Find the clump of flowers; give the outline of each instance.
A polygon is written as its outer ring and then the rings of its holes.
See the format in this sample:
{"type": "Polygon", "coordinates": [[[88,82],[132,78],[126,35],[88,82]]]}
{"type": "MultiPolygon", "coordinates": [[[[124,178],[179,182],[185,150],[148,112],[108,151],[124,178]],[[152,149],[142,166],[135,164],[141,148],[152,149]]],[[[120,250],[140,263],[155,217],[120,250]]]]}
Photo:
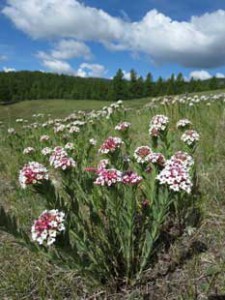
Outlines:
{"type": "Polygon", "coordinates": [[[32,234],[32,239],[41,245],[42,245],[45,241],[48,246],[52,245],[55,241],[56,240],[56,236],[61,232],[65,230],[64,221],[65,214],[63,212],[59,212],[57,209],[53,209],[48,211],[46,210],[41,214],[37,220],[35,220],[31,230],[32,234]]]}
{"type": "Polygon", "coordinates": [[[51,138],[47,135],[42,135],[40,138],[40,142],[44,142],[49,140],[51,138]]]}
{"type": "Polygon", "coordinates": [[[60,124],[54,127],[54,133],[59,133],[64,131],[66,127],[64,124],[60,124]]]}
{"type": "Polygon", "coordinates": [[[187,119],[183,119],[179,120],[176,124],[176,126],[179,130],[179,128],[183,129],[184,128],[189,128],[190,126],[191,125],[192,125],[191,121],[187,119]]]}
{"type": "Polygon", "coordinates": [[[109,187],[116,184],[116,183],[121,182],[122,178],[122,174],[121,172],[117,170],[112,168],[113,169],[106,169],[102,168],[104,169],[99,170],[101,169],[98,170],[98,176],[95,181],[94,184],[102,186],[107,186],[109,187]]]}
{"type": "Polygon", "coordinates": [[[67,150],[74,150],[75,146],[74,148],[74,143],[69,143],[71,142],[68,143],[63,147],[67,150]]]}
{"type": "Polygon", "coordinates": [[[93,138],[89,139],[89,141],[90,145],[95,146],[97,144],[97,140],[93,138]]]}
{"type": "Polygon", "coordinates": [[[8,130],[7,130],[9,134],[12,134],[10,135],[16,134],[16,130],[13,128],[8,128],[8,130]]]}
{"type": "Polygon", "coordinates": [[[162,186],[162,184],[164,184],[168,185],[169,189],[170,189],[177,192],[182,191],[182,190],[188,193],[190,193],[191,192],[192,184],[190,176],[188,170],[183,164],[180,160],[168,160],[166,164],[165,168],[158,174],[156,178],[162,186]]]}
{"type": "Polygon", "coordinates": [[[23,154],[29,154],[35,152],[35,149],[32,147],[27,147],[23,150],[23,154]]]}
{"type": "Polygon", "coordinates": [[[44,156],[46,156],[52,153],[53,150],[51,148],[47,147],[46,147],[42,149],[41,152],[44,156]]]}
{"type": "Polygon", "coordinates": [[[139,184],[141,182],[143,178],[136,173],[132,171],[127,171],[122,174],[122,183],[126,184],[135,185],[139,184]]]}
{"type": "Polygon", "coordinates": [[[151,148],[147,146],[141,146],[137,148],[136,149],[134,152],[134,158],[135,158],[137,162],[142,164],[146,163],[150,161],[150,155],[152,152],[151,148]]]}
{"type": "Polygon", "coordinates": [[[67,169],[76,167],[76,162],[72,159],[74,158],[69,157],[67,153],[64,149],[65,148],[59,147],[55,147],[49,160],[50,161],[50,165],[54,167],[56,169],[60,169],[65,170],[67,169]]]}
{"type": "Polygon", "coordinates": [[[163,167],[165,165],[166,161],[166,160],[163,154],[159,153],[151,153],[149,156],[149,162],[152,162],[150,163],[155,164],[161,167],[163,167]]]}
{"type": "Polygon", "coordinates": [[[190,169],[194,164],[194,160],[191,155],[188,154],[188,153],[181,151],[179,151],[175,153],[168,162],[173,161],[179,161],[183,164],[185,168],[190,169]]]}
{"type": "Polygon", "coordinates": [[[123,122],[119,123],[119,124],[115,126],[115,130],[122,132],[124,132],[128,130],[131,125],[131,123],[127,122],[123,122]]]}
{"type": "Polygon", "coordinates": [[[19,173],[19,181],[22,188],[26,188],[27,185],[41,184],[44,180],[48,180],[49,179],[48,170],[41,164],[37,162],[32,161],[25,165],[19,173]]]}
{"type": "Polygon", "coordinates": [[[69,133],[73,134],[74,133],[79,133],[80,132],[80,128],[77,126],[71,126],[69,130],[69,133]]]}
{"type": "Polygon", "coordinates": [[[200,137],[198,133],[196,132],[198,131],[192,130],[187,130],[182,134],[181,139],[181,140],[189,146],[192,146],[198,142],[200,137]]]}
{"type": "Polygon", "coordinates": [[[106,154],[115,152],[116,150],[120,148],[123,143],[122,139],[118,137],[109,137],[108,139],[104,141],[104,142],[101,146],[98,151],[100,152],[98,153],[106,154]]]}
{"type": "Polygon", "coordinates": [[[165,131],[169,122],[169,120],[167,116],[163,115],[155,115],[150,122],[149,134],[154,137],[156,137],[161,133],[165,131]]]}

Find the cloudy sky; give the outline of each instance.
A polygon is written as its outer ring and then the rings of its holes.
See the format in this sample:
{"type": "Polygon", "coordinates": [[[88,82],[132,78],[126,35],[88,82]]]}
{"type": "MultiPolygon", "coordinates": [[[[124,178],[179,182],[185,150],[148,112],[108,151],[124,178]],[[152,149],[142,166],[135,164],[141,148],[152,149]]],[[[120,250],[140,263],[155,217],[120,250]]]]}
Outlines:
{"type": "Polygon", "coordinates": [[[151,72],[156,80],[160,75],[166,78],[175,73],[182,72],[186,78],[192,77],[206,79],[213,75],[224,78],[225,70],[225,0],[130,0],[42,0],[0,0],[0,70],[8,71],[13,70],[38,70],[69,74],[81,76],[112,77],[118,68],[122,68],[127,79],[129,71],[133,68],[141,75],[145,76],[147,72],[151,72]]]}

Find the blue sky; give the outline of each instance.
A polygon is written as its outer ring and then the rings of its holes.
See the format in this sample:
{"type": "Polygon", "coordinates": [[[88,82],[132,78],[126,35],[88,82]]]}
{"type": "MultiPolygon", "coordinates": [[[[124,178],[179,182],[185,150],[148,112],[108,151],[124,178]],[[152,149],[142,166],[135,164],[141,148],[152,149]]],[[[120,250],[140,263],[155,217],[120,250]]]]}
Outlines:
{"type": "Polygon", "coordinates": [[[145,76],[147,72],[151,72],[156,80],[160,75],[167,79],[172,73],[177,74],[181,72],[189,79],[191,75],[196,78],[205,79],[213,75],[224,78],[225,70],[225,0],[204,0],[200,1],[192,0],[142,0],[136,1],[122,0],[86,0],[82,1],[68,0],[0,0],[0,70],[40,70],[82,76],[112,77],[119,67],[123,70],[125,78],[129,78],[129,72],[133,67],[139,75],[145,76]]]}

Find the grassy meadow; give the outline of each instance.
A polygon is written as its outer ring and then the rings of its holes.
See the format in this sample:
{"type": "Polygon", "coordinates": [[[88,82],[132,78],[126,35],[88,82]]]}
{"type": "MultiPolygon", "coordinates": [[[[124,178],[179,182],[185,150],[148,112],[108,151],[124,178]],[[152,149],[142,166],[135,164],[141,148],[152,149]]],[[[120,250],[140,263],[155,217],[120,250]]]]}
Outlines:
{"type": "Polygon", "coordinates": [[[212,93],[185,96],[175,97],[153,99],[130,100],[115,108],[105,101],[40,100],[36,101],[27,101],[7,106],[0,106],[0,206],[4,208],[0,222],[0,299],[155,299],[175,299],[179,300],[206,299],[211,295],[225,295],[225,174],[224,170],[225,156],[224,134],[225,126],[225,96],[219,91],[216,98],[212,93]],[[157,185],[155,178],[163,168],[147,164],[138,164],[133,157],[136,148],[146,144],[157,152],[162,152],[167,160],[177,151],[185,151],[195,159],[192,176],[194,191],[187,195],[184,191],[178,193],[157,185]],[[30,237],[32,224],[46,208],[59,208],[75,212],[71,217],[71,238],[76,246],[77,253],[91,252],[80,257],[86,262],[81,267],[81,262],[70,254],[70,248],[66,249],[66,239],[51,247],[33,246],[34,242],[26,245],[11,219],[4,216],[15,216],[18,227],[30,237]],[[111,167],[125,171],[132,169],[143,178],[139,185],[130,187],[109,187],[93,185],[96,176],[83,170],[90,168],[96,168],[101,158],[109,158],[111,167]],[[49,176],[54,182],[54,191],[29,186],[25,189],[21,188],[18,178],[19,172],[28,161],[37,161],[49,169],[49,176]],[[45,148],[64,147],[66,143],[74,143],[74,148],[66,150],[77,164],[74,170],[60,170],[49,165],[49,159],[40,152],[45,148]],[[189,119],[192,124],[191,128],[200,134],[199,142],[191,149],[180,140],[182,133],[175,124],[181,119],[189,119]],[[169,121],[167,137],[162,132],[156,147],[149,134],[149,123],[155,115],[166,115],[169,121]],[[98,151],[109,136],[115,137],[120,136],[124,142],[116,157],[102,154],[98,151]],[[122,206],[113,206],[118,199],[134,199],[136,207],[129,204],[126,209],[122,206]],[[115,130],[115,126],[124,121],[131,123],[128,133],[115,130]],[[34,151],[26,154],[23,150],[33,146],[34,151]],[[104,245],[109,253],[102,253],[100,245],[104,245]],[[42,135],[47,135],[50,140],[40,141],[42,135]],[[125,220],[114,224],[121,214],[125,220]],[[134,230],[137,218],[140,218],[138,228],[134,230]],[[114,244],[114,235],[121,248],[114,244]],[[104,198],[104,207],[98,202],[104,198]],[[137,243],[144,246],[139,250],[137,243]],[[51,205],[51,196],[55,203],[51,205]],[[105,236],[110,233],[107,242],[105,236]],[[91,222],[86,216],[91,215],[91,222]],[[73,207],[68,199],[72,199],[73,207]],[[115,210],[117,215],[111,216],[115,210]],[[90,138],[95,140],[92,145],[90,138]],[[126,243],[127,235],[129,248],[126,243]],[[12,127],[15,131],[8,131],[12,127]],[[95,229],[90,233],[90,228],[95,229]],[[80,244],[75,243],[80,239],[80,244]]]}

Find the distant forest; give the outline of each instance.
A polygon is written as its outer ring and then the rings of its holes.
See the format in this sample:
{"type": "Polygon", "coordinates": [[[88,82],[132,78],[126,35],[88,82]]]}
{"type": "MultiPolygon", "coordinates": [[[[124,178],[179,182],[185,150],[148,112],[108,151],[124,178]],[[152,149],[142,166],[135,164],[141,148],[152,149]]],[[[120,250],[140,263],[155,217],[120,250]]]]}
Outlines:
{"type": "Polygon", "coordinates": [[[90,78],[85,78],[34,71],[0,72],[0,102],[5,104],[24,100],[47,99],[87,99],[104,100],[133,99],[156,96],[169,95],[175,95],[179,94],[203,91],[225,88],[225,81],[214,77],[203,81],[191,79],[189,82],[185,81],[183,76],[180,72],[176,77],[173,73],[170,78],[165,80],[160,76],[155,82],[151,73],[146,74],[145,79],[137,74],[135,70],[130,70],[130,81],[124,79],[124,74],[120,68],[112,79],[90,78]]]}

